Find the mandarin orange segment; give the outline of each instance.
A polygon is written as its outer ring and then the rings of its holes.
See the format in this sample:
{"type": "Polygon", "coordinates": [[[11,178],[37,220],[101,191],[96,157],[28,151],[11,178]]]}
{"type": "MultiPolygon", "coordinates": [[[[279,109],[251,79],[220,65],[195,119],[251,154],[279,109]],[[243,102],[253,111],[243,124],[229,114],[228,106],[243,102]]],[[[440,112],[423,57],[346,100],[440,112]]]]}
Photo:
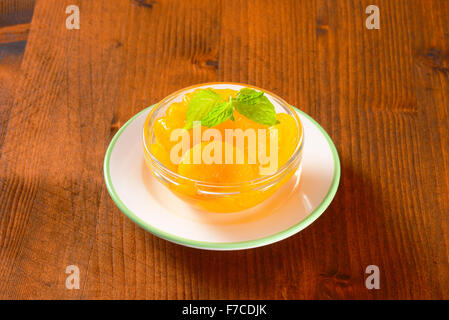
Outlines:
{"type": "Polygon", "coordinates": [[[237,140],[234,137],[232,142],[226,140],[226,130],[233,130],[240,129],[245,136],[244,141],[244,147],[245,154],[248,154],[252,159],[257,159],[257,152],[258,146],[257,142],[259,138],[258,135],[258,129],[267,130],[269,127],[255,122],[247,118],[239,113],[238,111],[234,110],[234,121],[229,119],[213,128],[219,130],[222,136],[222,140],[236,145],[237,140]],[[255,144],[254,148],[249,148],[249,140],[248,136],[253,133],[255,137],[255,144]],[[253,130],[252,133],[246,130],[249,130],[253,130]]]}
{"type": "Polygon", "coordinates": [[[231,96],[234,97],[237,95],[237,91],[230,89],[213,89],[213,91],[220,95],[222,97],[223,101],[228,101],[231,96]]]}
{"type": "Polygon", "coordinates": [[[237,152],[242,152],[226,142],[218,141],[203,142],[194,146],[184,155],[178,168],[178,173],[183,176],[196,180],[214,183],[236,183],[251,180],[258,177],[258,168],[257,164],[249,164],[246,157],[243,154],[243,164],[237,164],[237,152]],[[226,163],[227,161],[232,163],[226,163]]]}
{"type": "Polygon", "coordinates": [[[166,115],[167,126],[172,129],[184,127],[188,105],[189,104],[181,103],[173,103],[168,109],[166,115]]]}
{"type": "Polygon", "coordinates": [[[280,123],[269,128],[269,131],[273,130],[277,130],[278,136],[278,167],[280,167],[286,163],[291,157],[296,147],[300,134],[297,127],[295,119],[291,116],[285,113],[279,113],[276,117],[280,123]]]}
{"type": "Polygon", "coordinates": [[[154,122],[153,129],[154,130],[155,140],[168,151],[170,147],[170,134],[171,130],[168,126],[165,117],[161,117],[154,122]]]}
{"type": "Polygon", "coordinates": [[[150,145],[150,149],[153,155],[166,167],[172,171],[177,171],[177,165],[172,162],[170,158],[170,153],[161,145],[157,142],[150,145]]]}
{"type": "Polygon", "coordinates": [[[155,121],[154,126],[154,132],[156,141],[169,152],[180,140],[171,141],[170,138],[173,130],[183,128],[185,124],[186,113],[188,105],[184,103],[174,103],[166,110],[166,116],[160,118],[155,121]]]}

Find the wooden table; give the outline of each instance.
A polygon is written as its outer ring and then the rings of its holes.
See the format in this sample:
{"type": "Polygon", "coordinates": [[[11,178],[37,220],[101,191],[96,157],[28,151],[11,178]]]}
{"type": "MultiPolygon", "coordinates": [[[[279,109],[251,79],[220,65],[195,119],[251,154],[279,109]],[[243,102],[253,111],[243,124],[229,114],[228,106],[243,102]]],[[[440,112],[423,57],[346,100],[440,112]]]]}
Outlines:
{"type": "Polygon", "coordinates": [[[344,299],[449,298],[449,0],[240,0],[155,0],[1,0],[0,13],[0,298],[125,299],[224,299],[228,298],[275,299],[344,299]],[[330,207],[313,225],[287,240],[263,248],[234,252],[214,252],[187,248],[159,239],[135,225],[119,211],[107,193],[102,172],[104,154],[113,135],[131,116],[179,88],[208,81],[228,81],[248,83],[273,91],[315,118],[330,133],[340,153],[342,168],[340,188],[330,207]],[[80,6],[80,30],[66,29],[66,6],[73,4],[80,6]],[[367,265],[380,266],[380,290],[368,290],[365,286],[367,265]],[[65,285],[67,265],[77,265],[80,270],[80,290],[68,290],[65,285]],[[365,8],[372,3],[380,8],[380,29],[367,30],[365,8]]]}

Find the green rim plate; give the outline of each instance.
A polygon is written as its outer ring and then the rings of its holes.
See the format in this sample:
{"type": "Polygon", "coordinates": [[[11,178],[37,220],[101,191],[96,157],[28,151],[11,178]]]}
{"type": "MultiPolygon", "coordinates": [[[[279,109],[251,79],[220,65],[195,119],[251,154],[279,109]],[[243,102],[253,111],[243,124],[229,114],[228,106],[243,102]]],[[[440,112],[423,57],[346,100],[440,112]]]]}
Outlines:
{"type": "Polygon", "coordinates": [[[333,142],[327,133],[312,117],[300,110],[296,109],[299,113],[309,119],[322,133],[325,137],[333,154],[334,164],[334,174],[332,182],[327,194],[323,200],[307,217],[296,224],[282,231],[269,236],[247,241],[237,242],[214,242],[200,241],[184,238],[161,230],[144,221],[129,209],[125,205],[118,196],[111,181],[109,161],[116,142],[126,128],[132,121],[143,113],[154,107],[154,105],[143,110],[134,116],[123,125],[114,136],[107,149],[104,161],[104,174],[106,186],[111,197],[122,212],[134,222],[144,229],[163,239],[186,246],[203,249],[218,250],[234,250],[254,248],[274,243],[289,237],[304,229],[316,220],[326,209],[330,204],[334,197],[338,188],[341,172],[339,156],[335,146],[333,142]]]}

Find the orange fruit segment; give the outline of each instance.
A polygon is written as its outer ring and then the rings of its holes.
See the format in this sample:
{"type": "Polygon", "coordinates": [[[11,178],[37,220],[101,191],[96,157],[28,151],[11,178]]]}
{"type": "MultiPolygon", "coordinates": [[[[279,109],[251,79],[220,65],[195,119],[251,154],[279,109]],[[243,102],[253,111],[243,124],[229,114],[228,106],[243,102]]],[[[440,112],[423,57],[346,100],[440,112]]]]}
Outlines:
{"type": "Polygon", "coordinates": [[[278,167],[280,167],[286,163],[292,156],[297,144],[299,136],[298,128],[296,124],[296,120],[291,116],[285,113],[279,113],[276,117],[280,123],[273,126],[268,129],[270,131],[277,130],[278,136],[278,144],[277,148],[278,152],[278,167]]]}
{"type": "Polygon", "coordinates": [[[174,164],[170,159],[170,154],[166,151],[164,147],[157,142],[152,144],[151,143],[150,147],[152,154],[166,167],[171,170],[175,172],[177,171],[177,165],[174,164]]]}
{"type": "Polygon", "coordinates": [[[248,181],[258,177],[258,168],[257,164],[249,164],[247,159],[243,154],[242,150],[236,148],[230,144],[220,141],[214,141],[210,142],[203,142],[196,145],[184,154],[178,168],[178,173],[183,176],[195,180],[213,183],[237,183],[243,181],[248,181]],[[238,156],[241,156],[242,163],[237,163],[238,156]]]}
{"type": "Polygon", "coordinates": [[[166,114],[166,120],[168,127],[172,128],[172,129],[176,128],[180,128],[184,127],[185,123],[186,115],[188,107],[188,104],[187,104],[180,102],[176,102],[178,103],[174,103],[167,109],[166,114]]]}

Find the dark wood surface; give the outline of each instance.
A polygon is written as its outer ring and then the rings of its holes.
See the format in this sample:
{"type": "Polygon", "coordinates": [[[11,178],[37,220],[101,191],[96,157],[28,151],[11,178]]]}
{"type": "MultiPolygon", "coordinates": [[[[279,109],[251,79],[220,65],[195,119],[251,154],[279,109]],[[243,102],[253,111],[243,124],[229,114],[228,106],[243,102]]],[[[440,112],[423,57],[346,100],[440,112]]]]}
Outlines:
{"type": "Polygon", "coordinates": [[[1,0],[0,11],[0,298],[129,299],[201,298],[342,299],[449,298],[449,0],[347,0],[228,0],[224,1],[144,0],[37,0],[33,11],[34,1],[1,0]],[[134,114],[181,87],[208,81],[232,81],[252,84],[277,93],[315,118],[329,133],[339,150],[342,166],[340,189],[330,207],[314,224],[293,237],[267,247],[237,252],[213,252],[186,248],[162,240],[141,229],[122,214],[110,198],[103,182],[102,167],[105,150],[117,129],[134,114]],[[81,30],[65,29],[65,7],[76,3],[81,9],[81,30]],[[365,289],[365,267],[372,264],[380,266],[381,287],[378,291],[365,289]],[[365,8],[372,3],[380,6],[381,30],[365,29],[365,8]],[[80,290],[65,289],[65,267],[76,264],[82,273],[80,290]]]}

